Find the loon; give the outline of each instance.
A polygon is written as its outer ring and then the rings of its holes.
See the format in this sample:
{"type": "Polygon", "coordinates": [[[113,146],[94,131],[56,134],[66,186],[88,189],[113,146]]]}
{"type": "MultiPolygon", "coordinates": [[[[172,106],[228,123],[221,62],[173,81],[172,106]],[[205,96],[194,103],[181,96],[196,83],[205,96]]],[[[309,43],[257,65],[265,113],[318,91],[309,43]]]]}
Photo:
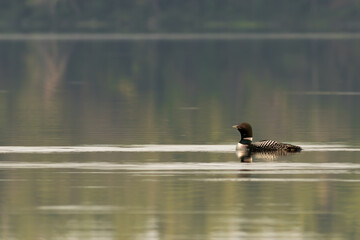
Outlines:
{"type": "Polygon", "coordinates": [[[248,150],[251,152],[260,152],[273,151],[294,152],[299,152],[303,149],[302,148],[298,146],[285,143],[281,143],[271,140],[264,140],[257,142],[252,142],[253,137],[252,128],[250,124],[246,123],[242,123],[237,125],[231,126],[236,129],[240,132],[241,136],[241,140],[239,142],[236,147],[236,150],[248,150]]]}

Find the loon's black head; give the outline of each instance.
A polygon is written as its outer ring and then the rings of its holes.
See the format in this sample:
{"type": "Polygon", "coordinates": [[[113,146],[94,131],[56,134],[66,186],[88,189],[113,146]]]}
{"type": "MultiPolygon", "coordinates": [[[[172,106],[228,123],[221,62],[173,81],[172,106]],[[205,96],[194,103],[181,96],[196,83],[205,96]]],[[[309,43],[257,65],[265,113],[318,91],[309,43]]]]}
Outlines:
{"type": "Polygon", "coordinates": [[[247,138],[251,138],[253,137],[252,128],[250,124],[246,123],[242,123],[237,125],[231,126],[236,129],[240,132],[241,136],[241,139],[247,138]]]}

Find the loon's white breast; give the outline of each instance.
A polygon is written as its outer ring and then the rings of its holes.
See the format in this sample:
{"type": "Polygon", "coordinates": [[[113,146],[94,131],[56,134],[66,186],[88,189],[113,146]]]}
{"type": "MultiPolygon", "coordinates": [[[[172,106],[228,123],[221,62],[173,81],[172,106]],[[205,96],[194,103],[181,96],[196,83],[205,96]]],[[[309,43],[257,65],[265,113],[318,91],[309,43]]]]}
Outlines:
{"type": "Polygon", "coordinates": [[[236,150],[245,150],[249,147],[248,146],[247,144],[242,144],[239,142],[238,144],[237,142],[236,150]]]}

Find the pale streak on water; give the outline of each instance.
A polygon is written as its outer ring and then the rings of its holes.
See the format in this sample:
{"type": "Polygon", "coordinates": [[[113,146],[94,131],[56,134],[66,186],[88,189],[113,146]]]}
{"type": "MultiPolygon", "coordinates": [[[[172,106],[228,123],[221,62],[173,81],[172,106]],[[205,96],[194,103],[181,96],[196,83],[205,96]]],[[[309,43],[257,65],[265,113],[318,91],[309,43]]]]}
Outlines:
{"type": "MultiPolygon", "coordinates": [[[[32,153],[37,154],[43,153],[47,154],[52,153],[65,153],[100,152],[210,152],[208,153],[216,152],[221,153],[234,152],[235,148],[235,144],[227,145],[94,145],[72,146],[0,146],[0,153],[32,153]]],[[[347,145],[337,144],[307,144],[295,143],[296,145],[300,145],[304,151],[350,151],[355,152],[360,151],[360,147],[356,147],[347,145]]]]}
{"type": "MultiPolygon", "coordinates": [[[[112,205],[108,206],[100,205],[62,205],[50,206],[46,205],[44,206],[40,206],[36,209],[43,211],[50,212],[58,214],[68,214],[69,212],[74,213],[75,210],[78,213],[83,213],[90,212],[94,211],[98,213],[109,214],[116,212],[128,213],[145,215],[164,214],[188,215],[199,214],[205,214],[237,215],[237,213],[233,211],[227,211],[223,210],[219,211],[213,210],[206,210],[178,211],[174,210],[170,211],[161,211],[153,209],[131,208],[124,208],[112,205]]],[[[294,210],[296,211],[266,211],[267,214],[279,214],[293,215],[298,214],[301,212],[294,210]]],[[[329,212],[315,211],[310,211],[308,212],[302,211],[301,214],[316,214],[320,215],[325,214],[329,214],[329,212]]],[[[263,214],[265,211],[256,211],[247,211],[247,213],[256,214],[263,214]]],[[[331,212],[331,214],[336,215],[341,213],[331,212]]],[[[245,206],[239,205],[243,208],[245,206]]],[[[237,221],[243,221],[242,219],[237,221]]]]}
{"type": "Polygon", "coordinates": [[[258,162],[250,164],[245,164],[238,162],[211,163],[185,162],[171,162],[139,163],[130,164],[128,163],[92,162],[57,162],[53,163],[35,162],[23,162],[3,161],[0,165],[0,169],[70,169],[93,170],[132,171],[157,173],[168,174],[172,174],[179,171],[183,174],[187,173],[193,175],[196,170],[198,174],[202,171],[211,171],[211,173],[222,173],[226,174],[241,170],[250,171],[253,173],[262,174],[277,173],[284,170],[283,174],[303,174],[307,172],[311,174],[328,173],[340,174],[350,170],[353,175],[355,170],[360,170],[360,163],[303,163],[281,162],[258,162]]]}
{"type": "Polygon", "coordinates": [[[305,92],[293,92],[290,94],[297,95],[315,95],[322,96],[320,95],[337,96],[353,96],[360,95],[360,92],[356,92],[352,91],[353,92],[347,91],[307,91],[305,92]]]}
{"type": "MultiPolygon", "coordinates": [[[[333,162],[321,163],[317,162],[307,163],[272,161],[264,161],[254,162],[251,164],[241,163],[237,161],[228,162],[154,162],[140,163],[128,161],[110,162],[40,162],[8,161],[2,161],[0,165],[0,169],[72,169],[110,171],[130,171],[134,173],[163,174],[168,174],[221,173],[232,173],[243,170],[250,171],[253,173],[262,174],[337,174],[355,173],[360,171],[360,163],[338,162],[333,162]]],[[[233,144],[231,145],[123,145],[119,146],[113,145],[62,146],[4,146],[0,147],[0,153],[5,154],[25,153],[28,154],[77,153],[98,152],[131,152],[135,153],[154,152],[198,152],[221,153],[235,153],[233,144]]],[[[313,144],[307,145],[303,144],[299,144],[306,151],[332,152],[341,151],[360,151],[360,148],[347,145],[335,144],[313,144]]],[[[270,179],[268,181],[281,181],[285,179],[270,179]]],[[[318,179],[308,179],[305,181],[318,181],[318,179]]],[[[265,179],[260,180],[265,182],[265,179]]]]}

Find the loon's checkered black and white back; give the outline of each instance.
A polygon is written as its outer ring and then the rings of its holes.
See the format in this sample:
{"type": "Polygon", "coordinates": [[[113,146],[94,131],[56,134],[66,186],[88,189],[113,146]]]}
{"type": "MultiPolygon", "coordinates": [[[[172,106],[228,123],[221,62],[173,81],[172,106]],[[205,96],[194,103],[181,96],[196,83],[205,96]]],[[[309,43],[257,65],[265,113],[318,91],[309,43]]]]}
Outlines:
{"type": "Polygon", "coordinates": [[[252,143],[252,145],[257,147],[264,148],[270,148],[277,147],[278,143],[278,142],[271,140],[263,140],[259,142],[256,142],[252,143]]]}
{"type": "Polygon", "coordinates": [[[254,152],[275,151],[296,152],[302,151],[301,147],[285,143],[281,143],[271,140],[265,140],[258,142],[252,142],[252,128],[250,124],[246,123],[242,123],[234,126],[232,127],[236,129],[240,132],[241,136],[241,139],[237,146],[237,150],[242,150],[246,149],[251,151],[254,152]]]}
{"type": "Polygon", "coordinates": [[[276,141],[272,140],[261,140],[263,141],[251,143],[249,146],[249,149],[253,151],[275,151],[282,150],[280,151],[294,152],[299,151],[302,149],[300,147],[293,145],[284,143],[280,143],[276,141]]]}

